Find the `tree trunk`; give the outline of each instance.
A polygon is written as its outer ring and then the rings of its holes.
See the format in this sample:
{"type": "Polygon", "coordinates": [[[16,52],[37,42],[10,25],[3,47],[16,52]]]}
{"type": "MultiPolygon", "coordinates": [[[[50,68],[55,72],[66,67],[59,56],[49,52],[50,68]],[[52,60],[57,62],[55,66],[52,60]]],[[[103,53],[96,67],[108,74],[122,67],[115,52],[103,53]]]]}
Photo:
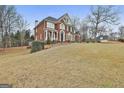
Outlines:
{"type": "Polygon", "coordinates": [[[97,41],[97,37],[98,27],[98,23],[97,21],[95,29],[94,37],[95,43],[97,41]]]}
{"type": "Polygon", "coordinates": [[[10,34],[11,36],[10,29],[10,25],[9,27],[9,31],[8,34],[9,32],[8,36],[9,42],[8,40],[9,45],[8,43],[9,47],[11,47],[11,39],[10,34]]]}
{"type": "Polygon", "coordinates": [[[1,27],[2,35],[2,47],[5,48],[4,41],[4,34],[3,27],[1,27]]]}

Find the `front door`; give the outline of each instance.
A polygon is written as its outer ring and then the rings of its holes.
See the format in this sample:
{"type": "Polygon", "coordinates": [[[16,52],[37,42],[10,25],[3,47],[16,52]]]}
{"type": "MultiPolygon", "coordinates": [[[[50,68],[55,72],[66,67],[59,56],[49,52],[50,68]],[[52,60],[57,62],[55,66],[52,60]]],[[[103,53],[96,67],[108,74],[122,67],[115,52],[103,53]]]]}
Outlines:
{"type": "Polygon", "coordinates": [[[63,32],[61,32],[61,42],[63,42],[63,32]]]}

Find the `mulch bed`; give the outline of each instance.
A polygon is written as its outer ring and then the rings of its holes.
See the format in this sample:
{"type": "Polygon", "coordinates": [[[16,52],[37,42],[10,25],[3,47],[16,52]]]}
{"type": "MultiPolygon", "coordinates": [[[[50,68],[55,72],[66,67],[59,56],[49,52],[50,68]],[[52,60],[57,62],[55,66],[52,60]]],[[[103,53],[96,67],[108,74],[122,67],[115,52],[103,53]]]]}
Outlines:
{"type": "Polygon", "coordinates": [[[23,52],[24,48],[25,50],[27,46],[22,46],[24,47],[17,47],[5,48],[0,48],[0,54],[1,54],[10,53],[8,52],[14,53],[22,50],[23,52]]]}

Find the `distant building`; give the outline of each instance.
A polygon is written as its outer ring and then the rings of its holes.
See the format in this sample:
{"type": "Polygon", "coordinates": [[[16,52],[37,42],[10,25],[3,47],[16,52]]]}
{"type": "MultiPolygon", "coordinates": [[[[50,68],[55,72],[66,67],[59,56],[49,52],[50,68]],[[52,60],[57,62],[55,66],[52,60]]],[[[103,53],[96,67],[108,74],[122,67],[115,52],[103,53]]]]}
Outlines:
{"type": "Polygon", "coordinates": [[[100,35],[97,37],[97,41],[104,42],[108,42],[109,38],[109,36],[107,35],[100,35]]]}
{"type": "Polygon", "coordinates": [[[122,26],[119,28],[120,32],[119,30],[119,35],[120,37],[118,38],[123,39],[124,39],[124,26],[122,26]]]}
{"type": "Polygon", "coordinates": [[[78,30],[75,34],[75,41],[76,41],[80,42],[81,40],[81,36],[79,31],[78,30]]]}
{"type": "Polygon", "coordinates": [[[119,33],[117,32],[112,32],[110,35],[109,39],[112,40],[118,40],[119,38],[119,33]]]}

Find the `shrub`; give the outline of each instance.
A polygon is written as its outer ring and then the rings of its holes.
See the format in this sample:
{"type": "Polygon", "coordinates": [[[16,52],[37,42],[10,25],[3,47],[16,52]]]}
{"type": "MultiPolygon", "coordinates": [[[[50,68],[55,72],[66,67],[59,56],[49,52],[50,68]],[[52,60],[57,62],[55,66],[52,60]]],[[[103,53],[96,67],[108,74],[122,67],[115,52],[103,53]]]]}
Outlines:
{"type": "Polygon", "coordinates": [[[76,41],[71,41],[71,43],[76,43],[76,41]]]}
{"type": "Polygon", "coordinates": [[[77,43],[81,43],[82,42],[78,40],[74,41],[77,43]]]}
{"type": "Polygon", "coordinates": [[[124,39],[118,39],[118,41],[123,42],[124,42],[124,39]]]}
{"type": "Polygon", "coordinates": [[[97,42],[93,39],[90,41],[93,43],[97,42]]]}
{"type": "Polygon", "coordinates": [[[66,41],[69,43],[72,41],[68,40],[66,41]]]}
{"type": "Polygon", "coordinates": [[[27,46],[27,49],[31,49],[31,46],[27,46]]]}
{"type": "Polygon", "coordinates": [[[33,41],[32,44],[31,49],[31,53],[39,51],[43,49],[44,49],[44,42],[38,41],[33,41]]]}
{"type": "Polygon", "coordinates": [[[52,43],[50,39],[48,37],[47,42],[47,44],[51,44],[52,43]]]}
{"type": "Polygon", "coordinates": [[[97,43],[101,43],[101,41],[99,40],[97,40],[97,43]]]}
{"type": "Polygon", "coordinates": [[[90,43],[90,40],[86,40],[86,43],[90,43]]]}
{"type": "Polygon", "coordinates": [[[54,44],[58,43],[54,40],[49,43],[54,44]]]}

